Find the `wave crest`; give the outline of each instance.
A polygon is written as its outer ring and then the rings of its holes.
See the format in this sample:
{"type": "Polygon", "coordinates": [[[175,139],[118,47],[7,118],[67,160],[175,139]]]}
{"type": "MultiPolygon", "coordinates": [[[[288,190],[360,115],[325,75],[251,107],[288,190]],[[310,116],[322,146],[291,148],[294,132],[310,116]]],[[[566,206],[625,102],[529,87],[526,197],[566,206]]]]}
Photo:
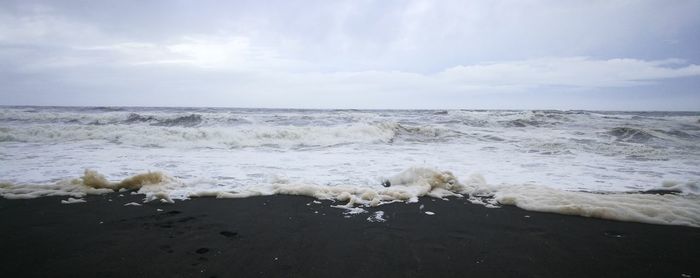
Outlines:
{"type": "Polygon", "coordinates": [[[152,125],[161,126],[173,126],[192,127],[196,126],[202,123],[203,120],[201,115],[197,114],[191,114],[189,115],[177,117],[173,119],[168,119],[162,120],[152,125]]]}
{"type": "Polygon", "coordinates": [[[629,127],[617,127],[612,129],[607,133],[614,137],[619,141],[641,143],[647,142],[656,137],[648,132],[643,130],[629,127]]]}
{"type": "MultiPolygon", "coordinates": [[[[11,127],[0,129],[0,140],[5,141],[34,142],[57,142],[68,141],[101,140],[112,143],[140,146],[210,147],[229,148],[266,146],[281,147],[310,146],[330,146],[342,144],[363,143],[384,143],[391,142],[396,136],[396,129],[395,125],[384,123],[354,123],[345,125],[331,126],[244,126],[226,128],[222,127],[204,127],[190,128],[179,126],[114,125],[110,126],[98,125],[83,125],[61,126],[41,125],[18,128],[11,127]]],[[[192,120],[180,120],[186,122],[192,120]]]]}

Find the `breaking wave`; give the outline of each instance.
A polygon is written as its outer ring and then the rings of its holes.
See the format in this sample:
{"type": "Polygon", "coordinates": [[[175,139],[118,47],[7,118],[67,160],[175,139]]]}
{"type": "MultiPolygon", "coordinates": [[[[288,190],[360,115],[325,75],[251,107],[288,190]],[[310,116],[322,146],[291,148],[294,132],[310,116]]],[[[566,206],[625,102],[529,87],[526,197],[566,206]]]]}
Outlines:
{"type": "MultiPolygon", "coordinates": [[[[139,146],[215,147],[228,148],[266,146],[273,147],[317,146],[330,146],[342,144],[365,143],[386,143],[445,140],[459,136],[458,132],[444,128],[425,126],[407,126],[392,122],[358,123],[330,126],[270,126],[264,125],[254,126],[248,125],[233,127],[207,127],[187,128],[202,121],[198,115],[189,115],[166,121],[159,121],[151,125],[74,125],[62,126],[36,125],[17,128],[12,127],[0,128],[0,141],[37,142],[55,142],[95,140],[101,140],[111,143],[139,146]]],[[[130,121],[153,121],[153,119],[140,116],[133,116],[130,121]]]]}
{"type": "Polygon", "coordinates": [[[449,111],[447,115],[459,120],[465,125],[477,127],[505,127],[510,128],[514,127],[518,128],[525,127],[553,127],[563,123],[572,121],[569,115],[578,115],[580,114],[566,111],[478,111],[453,110],[455,111],[449,111]]]}
{"type": "Polygon", "coordinates": [[[191,127],[199,125],[203,120],[202,121],[202,116],[197,114],[190,114],[190,115],[178,117],[173,119],[167,119],[159,122],[155,125],[168,126],[176,126],[191,127]]]}
{"type": "Polygon", "coordinates": [[[697,225],[697,219],[686,213],[697,207],[698,183],[665,182],[661,188],[653,188],[666,180],[695,180],[698,176],[697,163],[700,152],[700,127],[697,112],[505,111],[459,110],[300,110],[278,109],[53,107],[0,107],[0,179],[13,183],[0,183],[0,193],[7,198],[32,198],[41,196],[62,195],[70,197],[67,203],[77,203],[82,195],[126,190],[145,194],[147,199],[174,200],[201,196],[234,197],[279,194],[305,195],[334,201],[338,207],[353,208],[396,202],[412,202],[423,196],[439,198],[456,197],[487,206],[516,205],[527,209],[642,222],[697,225]],[[176,179],[154,171],[122,180],[112,180],[94,171],[87,171],[78,179],[55,182],[56,178],[64,178],[77,168],[95,167],[114,174],[152,167],[177,174],[176,179]],[[494,185],[477,176],[459,177],[447,171],[424,168],[412,168],[399,172],[411,165],[440,165],[463,173],[472,169],[492,175],[494,185]],[[633,190],[638,193],[587,193],[570,190],[605,191],[633,190]],[[290,175],[290,180],[270,178],[276,174],[290,175]],[[392,169],[393,176],[383,177],[384,169],[392,169]],[[570,191],[547,188],[543,184],[570,191]],[[648,203],[636,204],[635,198],[648,203]]]}
{"type": "Polygon", "coordinates": [[[192,114],[173,118],[159,119],[154,116],[145,116],[135,113],[130,113],[124,123],[128,124],[135,123],[150,123],[155,126],[171,126],[192,127],[196,126],[202,123],[203,121],[202,115],[196,114],[192,114]]]}
{"type": "Polygon", "coordinates": [[[617,127],[612,129],[607,133],[614,136],[617,140],[627,142],[643,143],[657,137],[644,130],[627,127],[617,127]]]}
{"type": "Polygon", "coordinates": [[[137,113],[132,113],[128,115],[126,120],[123,122],[127,123],[131,123],[146,122],[156,121],[156,118],[153,116],[143,116],[137,113]]]}

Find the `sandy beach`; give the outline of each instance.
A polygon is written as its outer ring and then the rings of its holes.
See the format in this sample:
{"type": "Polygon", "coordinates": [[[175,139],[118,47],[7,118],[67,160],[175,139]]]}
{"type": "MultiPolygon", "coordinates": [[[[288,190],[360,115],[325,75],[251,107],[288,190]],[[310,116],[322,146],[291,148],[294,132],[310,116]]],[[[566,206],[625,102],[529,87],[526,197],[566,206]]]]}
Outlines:
{"type": "Polygon", "coordinates": [[[692,277],[700,274],[699,258],[700,228],[631,223],[526,211],[513,207],[487,208],[454,198],[447,201],[422,197],[419,203],[396,203],[368,209],[367,213],[344,215],[345,210],[330,207],[330,201],[316,202],[312,198],[293,196],[275,196],[232,199],[199,198],[172,204],[153,202],[138,206],[125,204],[142,202],[143,197],[126,192],[87,197],[85,203],[61,204],[65,197],[51,197],[28,200],[0,199],[0,245],[2,249],[0,272],[16,277],[357,277],[692,277]],[[384,222],[367,220],[378,214],[382,210],[384,222]]]}

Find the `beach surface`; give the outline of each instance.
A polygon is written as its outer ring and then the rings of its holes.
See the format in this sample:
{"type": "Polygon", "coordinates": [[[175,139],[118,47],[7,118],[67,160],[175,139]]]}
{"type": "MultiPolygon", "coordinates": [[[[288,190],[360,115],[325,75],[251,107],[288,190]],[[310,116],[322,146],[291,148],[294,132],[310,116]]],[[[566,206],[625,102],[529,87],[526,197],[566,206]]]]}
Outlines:
{"type": "Polygon", "coordinates": [[[376,277],[700,277],[700,229],[682,226],[651,225],[527,211],[514,207],[488,208],[457,198],[447,200],[421,198],[419,203],[395,203],[367,209],[366,213],[348,214],[346,210],[330,207],[333,203],[305,197],[280,195],[237,199],[197,198],[172,204],[156,202],[142,203],[144,197],[126,192],[86,197],[84,203],[62,204],[66,197],[50,197],[27,200],[0,199],[0,247],[0,273],[13,277],[376,277]]]}

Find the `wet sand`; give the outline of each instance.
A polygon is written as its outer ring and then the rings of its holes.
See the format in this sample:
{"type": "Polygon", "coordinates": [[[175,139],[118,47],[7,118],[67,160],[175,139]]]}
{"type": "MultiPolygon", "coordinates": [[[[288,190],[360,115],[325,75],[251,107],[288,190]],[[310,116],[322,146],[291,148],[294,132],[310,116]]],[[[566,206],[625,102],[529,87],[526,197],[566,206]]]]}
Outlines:
{"type": "Polygon", "coordinates": [[[28,200],[0,200],[0,271],[3,277],[478,277],[700,277],[700,228],[620,222],[526,211],[513,207],[490,209],[459,199],[441,200],[426,198],[415,204],[397,203],[369,209],[368,213],[345,217],[343,209],[329,208],[330,202],[313,203],[314,199],[297,196],[274,196],[233,199],[202,198],[168,204],[153,202],[137,206],[123,206],[130,202],[141,202],[144,196],[117,193],[86,197],[87,203],[61,204],[65,197],[51,197],[28,200]],[[387,222],[371,222],[366,219],[379,210],[383,211],[387,222]]]}

